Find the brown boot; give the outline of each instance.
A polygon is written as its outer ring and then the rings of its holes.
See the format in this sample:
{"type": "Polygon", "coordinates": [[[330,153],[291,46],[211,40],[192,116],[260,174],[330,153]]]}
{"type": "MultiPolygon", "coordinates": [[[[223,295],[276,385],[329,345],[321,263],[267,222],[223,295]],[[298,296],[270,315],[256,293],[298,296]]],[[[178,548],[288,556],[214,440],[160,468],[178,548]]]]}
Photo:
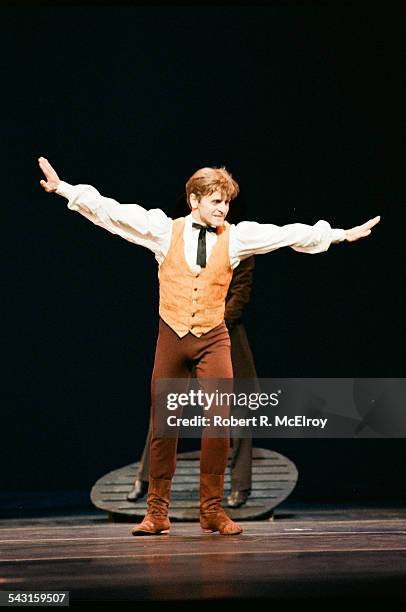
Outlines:
{"type": "Polygon", "coordinates": [[[218,532],[223,535],[235,535],[239,534],[243,531],[241,527],[230,519],[225,513],[221,506],[221,502],[224,492],[224,475],[202,474],[200,476],[200,524],[203,530],[208,533],[214,532],[218,532]]]}
{"type": "Polygon", "coordinates": [[[135,536],[168,534],[170,526],[168,515],[168,509],[172,479],[154,479],[150,478],[149,483],[147,502],[147,513],[141,524],[135,525],[131,532],[135,536]]]}

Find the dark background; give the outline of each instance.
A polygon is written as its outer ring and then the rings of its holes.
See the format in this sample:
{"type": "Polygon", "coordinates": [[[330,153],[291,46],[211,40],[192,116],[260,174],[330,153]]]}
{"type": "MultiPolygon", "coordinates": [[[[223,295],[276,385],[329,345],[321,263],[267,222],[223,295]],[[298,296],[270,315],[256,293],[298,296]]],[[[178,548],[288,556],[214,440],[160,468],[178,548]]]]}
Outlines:
{"type": "MultiPolygon", "coordinates": [[[[147,429],[149,383],[157,331],[157,267],[152,253],[115,237],[66,208],[66,200],[41,191],[37,157],[46,156],[66,182],[91,184],[121,202],[161,208],[170,216],[182,197],[185,181],[198,167],[224,164],[241,184],[241,203],[249,220],[279,224],[328,220],[334,227],[349,228],[381,213],[382,220],[371,238],[354,244],[333,245],[327,253],[311,257],[286,249],[257,258],[253,296],[245,318],[260,377],[404,377],[404,232],[406,9],[359,12],[351,6],[276,4],[253,6],[49,6],[2,8],[0,35],[2,66],[2,178],[3,304],[3,362],[2,491],[87,491],[101,475],[139,459],[147,429]]],[[[279,440],[258,441],[294,459],[301,473],[294,500],[405,500],[405,440],[279,440]]]]}

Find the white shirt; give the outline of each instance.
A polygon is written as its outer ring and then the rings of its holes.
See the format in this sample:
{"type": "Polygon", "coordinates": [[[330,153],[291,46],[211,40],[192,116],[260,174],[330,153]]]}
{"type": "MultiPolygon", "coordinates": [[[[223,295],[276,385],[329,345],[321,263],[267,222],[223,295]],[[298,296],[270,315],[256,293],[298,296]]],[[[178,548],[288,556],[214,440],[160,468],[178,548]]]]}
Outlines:
{"type": "MultiPolygon", "coordinates": [[[[95,224],[135,244],[146,247],[154,253],[159,265],[163,262],[169,250],[171,239],[173,220],[160,209],[147,210],[136,204],[121,204],[113,199],[102,196],[93,186],[81,184],[73,186],[61,180],[57,190],[58,194],[68,199],[68,208],[81,214],[95,224]]],[[[281,226],[246,221],[230,226],[229,249],[230,263],[233,270],[243,260],[252,255],[265,254],[282,247],[288,246],[297,251],[312,254],[326,251],[331,243],[340,242],[345,239],[345,231],[341,229],[332,229],[328,221],[320,220],[314,226],[298,223],[281,226]]],[[[184,235],[185,259],[192,270],[197,272],[201,269],[196,260],[199,230],[192,228],[193,217],[190,213],[185,219],[184,235]]],[[[206,232],[206,252],[208,260],[217,240],[216,233],[206,232]]]]}

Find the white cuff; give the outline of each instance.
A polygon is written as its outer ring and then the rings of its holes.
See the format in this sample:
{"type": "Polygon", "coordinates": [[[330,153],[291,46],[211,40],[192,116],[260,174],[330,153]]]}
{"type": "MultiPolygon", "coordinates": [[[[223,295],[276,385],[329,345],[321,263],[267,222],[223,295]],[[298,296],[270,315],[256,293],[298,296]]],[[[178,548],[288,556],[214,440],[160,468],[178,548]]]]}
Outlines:
{"type": "Polygon", "coordinates": [[[70,195],[68,195],[72,192],[73,186],[63,181],[60,181],[56,190],[56,193],[68,199],[70,199],[70,195]]]}
{"type": "Polygon", "coordinates": [[[331,242],[334,243],[341,242],[345,240],[345,230],[343,229],[332,229],[331,232],[331,242]]]}

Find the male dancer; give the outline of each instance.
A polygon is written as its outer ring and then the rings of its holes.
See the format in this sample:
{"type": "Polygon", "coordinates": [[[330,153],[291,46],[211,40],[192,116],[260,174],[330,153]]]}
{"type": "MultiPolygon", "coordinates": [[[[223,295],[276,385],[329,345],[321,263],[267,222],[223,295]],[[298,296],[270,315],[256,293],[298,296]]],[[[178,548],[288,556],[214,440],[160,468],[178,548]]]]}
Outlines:
{"type": "MultiPolygon", "coordinates": [[[[242,319],[243,310],[249,301],[253,279],[253,272],[255,264],[255,257],[251,256],[244,260],[233,270],[233,274],[226,298],[224,320],[230,335],[232,368],[234,378],[251,379],[253,387],[251,391],[259,391],[254,360],[242,319]]],[[[235,508],[240,507],[245,504],[251,491],[252,473],[252,436],[238,437],[232,436],[231,480],[231,492],[227,499],[227,506],[235,508]]],[[[148,433],[133,485],[127,496],[128,501],[135,502],[148,492],[150,452],[150,447],[152,435],[152,423],[150,419],[148,433]]]]}
{"type": "MultiPolygon", "coordinates": [[[[250,255],[264,254],[287,245],[299,252],[316,253],[326,251],[332,243],[346,241],[352,242],[369,235],[381,217],[377,217],[349,230],[332,229],[326,221],[319,221],[313,226],[298,223],[282,226],[245,222],[232,226],[225,221],[230,203],[238,194],[239,186],[225,168],[203,168],[195,172],[186,183],[187,200],[192,210],[190,215],[172,220],[161,209],[147,210],[138,205],[121,205],[113,199],[104,197],[90,185],[70,185],[60,180],[56,172],[45,158],[39,157],[39,164],[46,178],[40,182],[45,191],[54,192],[68,198],[68,208],[79,212],[94,223],[129,241],[147,248],[154,252],[159,265],[158,275],[160,284],[159,333],[152,377],[152,395],[151,400],[153,427],[147,513],[141,524],[134,527],[133,535],[154,535],[169,532],[168,510],[172,478],[175,473],[177,438],[156,437],[155,382],[161,379],[189,378],[192,362],[199,379],[233,379],[229,334],[224,322],[225,299],[234,268],[250,255]]],[[[228,535],[239,534],[243,530],[228,517],[221,506],[224,490],[224,473],[227,463],[229,440],[226,436],[213,438],[203,432],[201,443],[200,482],[200,523],[203,530],[228,535]]]]}

